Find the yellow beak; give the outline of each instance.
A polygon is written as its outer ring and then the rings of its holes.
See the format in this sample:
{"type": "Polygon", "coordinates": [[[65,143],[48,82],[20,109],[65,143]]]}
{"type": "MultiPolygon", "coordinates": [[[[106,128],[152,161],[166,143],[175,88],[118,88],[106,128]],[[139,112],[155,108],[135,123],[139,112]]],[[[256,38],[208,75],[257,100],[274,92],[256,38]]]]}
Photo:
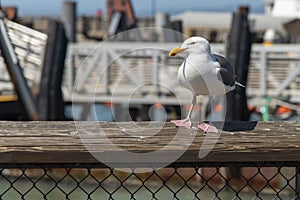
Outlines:
{"type": "Polygon", "coordinates": [[[186,50],[186,48],[183,48],[177,47],[173,49],[169,52],[169,56],[174,56],[186,50]]]}

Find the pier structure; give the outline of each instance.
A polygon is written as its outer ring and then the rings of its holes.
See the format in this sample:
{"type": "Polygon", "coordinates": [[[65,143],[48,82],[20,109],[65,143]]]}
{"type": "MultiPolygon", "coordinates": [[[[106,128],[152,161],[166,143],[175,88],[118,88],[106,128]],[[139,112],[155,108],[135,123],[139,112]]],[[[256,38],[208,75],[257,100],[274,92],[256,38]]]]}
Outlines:
{"type": "MultiPolygon", "coordinates": [[[[185,105],[190,103],[191,95],[187,90],[179,85],[177,81],[177,70],[183,59],[182,57],[171,58],[167,55],[169,50],[179,45],[178,43],[125,42],[105,41],[101,42],[73,43],[68,45],[64,71],[62,89],[65,102],[80,103],[94,103],[137,104],[154,104],[159,103],[165,105],[185,105]]],[[[300,44],[276,44],[270,45],[254,44],[252,48],[247,89],[247,95],[252,106],[261,106],[267,96],[271,98],[270,104],[286,105],[295,110],[300,111],[299,107],[293,104],[300,103],[300,66],[299,62],[300,44]]],[[[10,37],[24,74],[33,93],[38,95],[46,43],[47,35],[33,30],[13,22],[8,21],[6,26],[10,37]]],[[[0,87],[3,100],[10,99],[6,97],[15,94],[4,61],[0,59],[0,87]]],[[[225,54],[225,44],[212,43],[212,51],[221,54],[225,54]]],[[[200,103],[205,102],[205,98],[199,97],[200,103]]]]}

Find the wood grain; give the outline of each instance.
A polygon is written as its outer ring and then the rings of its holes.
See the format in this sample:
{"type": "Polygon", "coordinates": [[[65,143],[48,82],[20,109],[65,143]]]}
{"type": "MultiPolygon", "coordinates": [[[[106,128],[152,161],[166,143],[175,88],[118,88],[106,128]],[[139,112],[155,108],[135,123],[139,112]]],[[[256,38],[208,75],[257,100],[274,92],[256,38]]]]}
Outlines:
{"type": "MultiPolygon", "coordinates": [[[[0,163],[95,163],[100,162],[93,155],[101,156],[103,155],[122,156],[122,152],[131,152],[137,155],[146,155],[151,152],[159,152],[160,158],[156,160],[149,160],[152,162],[163,162],[169,158],[174,153],[182,154],[175,162],[193,163],[220,162],[300,162],[300,123],[296,122],[234,122],[226,123],[223,127],[221,123],[216,123],[221,129],[219,134],[213,134],[209,133],[205,135],[202,131],[197,131],[192,129],[178,128],[170,123],[148,122],[124,122],[120,123],[112,122],[49,122],[45,121],[25,122],[0,121],[0,163]],[[208,155],[203,158],[199,158],[199,151],[201,147],[202,152],[208,151],[208,155]]],[[[115,162],[123,162],[124,164],[137,161],[128,159],[115,162]]],[[[140,162],[146,162],[142,158],[140,162]]]]}

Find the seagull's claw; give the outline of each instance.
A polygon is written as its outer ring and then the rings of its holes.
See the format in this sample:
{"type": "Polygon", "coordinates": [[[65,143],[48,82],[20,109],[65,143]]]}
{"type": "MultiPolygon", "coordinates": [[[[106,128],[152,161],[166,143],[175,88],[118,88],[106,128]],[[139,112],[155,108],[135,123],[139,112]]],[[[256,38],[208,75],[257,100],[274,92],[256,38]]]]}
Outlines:
{"type": "Polygon", "coordinates": [[[184,119],[182,120],[172,120],[171,123],[173,123],[178,127],[184,127],[191,128],[192,127],[192,123],[191,123],[190,119],[184,119]]]}
{"type": "Polygon", "coordinates": [[[209,123],[203,123],[199,125],[198,124],[198,128],[202,130],[206,133],[218,133],[218,129],[211,123],[207,124],[209,123]]]}

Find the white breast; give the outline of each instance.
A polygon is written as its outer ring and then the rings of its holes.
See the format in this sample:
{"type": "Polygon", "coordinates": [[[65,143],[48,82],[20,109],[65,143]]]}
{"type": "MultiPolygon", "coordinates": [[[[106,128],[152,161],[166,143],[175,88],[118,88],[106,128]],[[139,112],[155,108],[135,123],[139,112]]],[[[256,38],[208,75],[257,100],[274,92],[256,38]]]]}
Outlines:
{"type": "Polygon", "coordinates": [[[218,95],[225,94],[228,90],[224,84],[218,79],[217,74],[216,68],[219,67],[217,63],[213,61],[204,57],[199,56],[195,58],[189,56],[181,65],[178,71],[178,77],[180,84],[188,89],[197,95],[218,95]],[[202,65],[200,66],[193,63],[202,63],[202,65]]]}

